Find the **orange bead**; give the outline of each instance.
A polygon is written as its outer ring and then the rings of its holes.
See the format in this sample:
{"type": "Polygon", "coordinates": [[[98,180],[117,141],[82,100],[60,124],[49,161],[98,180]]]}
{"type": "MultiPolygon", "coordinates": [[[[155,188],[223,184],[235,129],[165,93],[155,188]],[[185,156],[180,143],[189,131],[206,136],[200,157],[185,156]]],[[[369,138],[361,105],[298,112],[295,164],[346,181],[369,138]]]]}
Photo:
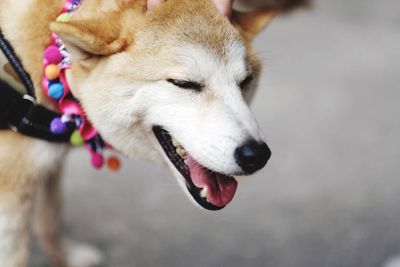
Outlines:
{"type": "Polygon", "coordinates": [[[51,81],[56,79],[58,78],[60,73],[60,69],[58,65],[53,64],[49,64],[45,69],[45,75],[47,79],[51,81]]]}
{"type": "Polygon", "coordinates": [[[109,157],[107,161],[107,165],[108,169],[110,169],[112,171],[118,171],[120,169],[121,165],[120,160],[116,157],[113,156],[109,157]]]}

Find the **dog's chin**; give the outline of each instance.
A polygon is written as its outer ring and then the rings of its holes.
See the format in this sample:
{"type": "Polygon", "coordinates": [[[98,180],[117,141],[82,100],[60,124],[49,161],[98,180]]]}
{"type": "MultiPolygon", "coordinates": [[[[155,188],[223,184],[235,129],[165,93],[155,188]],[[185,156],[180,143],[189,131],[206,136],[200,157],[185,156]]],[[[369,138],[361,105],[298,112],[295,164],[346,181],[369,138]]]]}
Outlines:
{"type": "Polygon", "coordinates": [[[203,166],[190,156],[184,149],[168,132],[159,126],[154,126],[153,131],[157,140],[160,144],[169,164],[185,189],[197,204],[208,210],[219,210],[225,207],[233,198],[237,188],[237,182],[234,177],[226,175],[210,170],[203,166]]]}

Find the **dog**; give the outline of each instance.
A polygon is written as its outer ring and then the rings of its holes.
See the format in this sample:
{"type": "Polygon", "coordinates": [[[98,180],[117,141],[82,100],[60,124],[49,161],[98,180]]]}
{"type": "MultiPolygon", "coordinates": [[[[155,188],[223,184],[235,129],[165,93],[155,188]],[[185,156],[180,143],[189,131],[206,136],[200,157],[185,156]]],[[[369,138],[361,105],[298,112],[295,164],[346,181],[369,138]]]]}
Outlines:
{"type": "MultiPolygon", "coordinates": [[[[148,11],[145,0],[84,0],[69,22],[55,21],[63,5],[62,1],[38,0],[0,0],[0,28],[14,48],[34,83],[38,103],[52,110],[56,110],[54,105],[42,91],[43,54],[52,31],[62,39],[71,55],[72,66],[66,75],[73,94],[80,102],[89,120],[111,146],[128,157],[140,157],[168,164],[185,192],[198,205],[210,210],[220,210],[232,200],[237,186],[234,176],[249,175],[264,167],[271,155],[262,133],[248,106],[257,86],[261,65],[251,46],[251,41],[273,18],[280,6],[274,5],[250,12],[234,12],[230,20],[221,16],[210,0],[171,0],[148,11]]],[[[54,266],[83,267],[98,264],[102,256],[95,250],[86,246],[67,246],[59,235],[60,221],[60,170],[69,145],[52,143],[24,136],[11,130],[0,130],[0,267],[22,267],[27,265],[29,229],[33,217],[33,229],[54,266]]],[[[20,91],[24,90],[15,74],[5,60],[0,58],[0,78],[20,91]]]]}

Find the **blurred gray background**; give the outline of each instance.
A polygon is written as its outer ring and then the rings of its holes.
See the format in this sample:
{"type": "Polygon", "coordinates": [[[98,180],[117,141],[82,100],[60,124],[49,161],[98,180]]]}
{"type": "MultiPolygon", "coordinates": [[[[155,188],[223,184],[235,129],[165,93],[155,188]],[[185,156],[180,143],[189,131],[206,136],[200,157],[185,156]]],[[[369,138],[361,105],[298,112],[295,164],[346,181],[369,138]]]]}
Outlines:
{"type": "MultiPolygon", "coordinates": [[[[313,10],[296,12],[290,16],[279,18],[256,40],[256,46],[265,64],[261,85],[253,105],[253,109],[268,139],[273,155],[266,169],[240,183],[235,199],[227,208],[219,212],[207,212],[194,207],[176,184],[175,180],[168,168],[137,160],[125,160],[122,171],[116,175],[108,171],[92,171],[86,152],[78,150],[71,153],[65,172],[65,233],[73,238],[94,244],[106,254],[106,267],[158,266],[225,267],[260,266],[277,267],[381,267],[400,252],[400,108],[400,2],[396,0],[316,0],[313,10]]],[[[47,266],[47,261],[34,243],[34,255],[31,260],[31,267],[47,266]]]]}

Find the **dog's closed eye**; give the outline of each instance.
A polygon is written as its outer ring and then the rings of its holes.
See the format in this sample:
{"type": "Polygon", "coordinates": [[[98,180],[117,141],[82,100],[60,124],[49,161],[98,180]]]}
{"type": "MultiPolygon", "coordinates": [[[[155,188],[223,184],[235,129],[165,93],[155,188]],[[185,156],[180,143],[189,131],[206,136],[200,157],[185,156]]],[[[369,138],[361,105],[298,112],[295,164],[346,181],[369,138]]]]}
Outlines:
{"type": "Polygon", "coordinates": [[[251,82],[253,79],[253,77],[254,76],[250,75],[248,76],[242,81],[241,81],[239,85],[241,89],[245,89],[251,82]]]}
{"type": "Polygon", "coordinates": [[[167,82],[171,83],[176,86],[183,89],[189,89],[200,92],[201,90],[204,86],[201,84],[196,82],[190,81],[181,80],[171,79],[167,79],[167,82]]]}

